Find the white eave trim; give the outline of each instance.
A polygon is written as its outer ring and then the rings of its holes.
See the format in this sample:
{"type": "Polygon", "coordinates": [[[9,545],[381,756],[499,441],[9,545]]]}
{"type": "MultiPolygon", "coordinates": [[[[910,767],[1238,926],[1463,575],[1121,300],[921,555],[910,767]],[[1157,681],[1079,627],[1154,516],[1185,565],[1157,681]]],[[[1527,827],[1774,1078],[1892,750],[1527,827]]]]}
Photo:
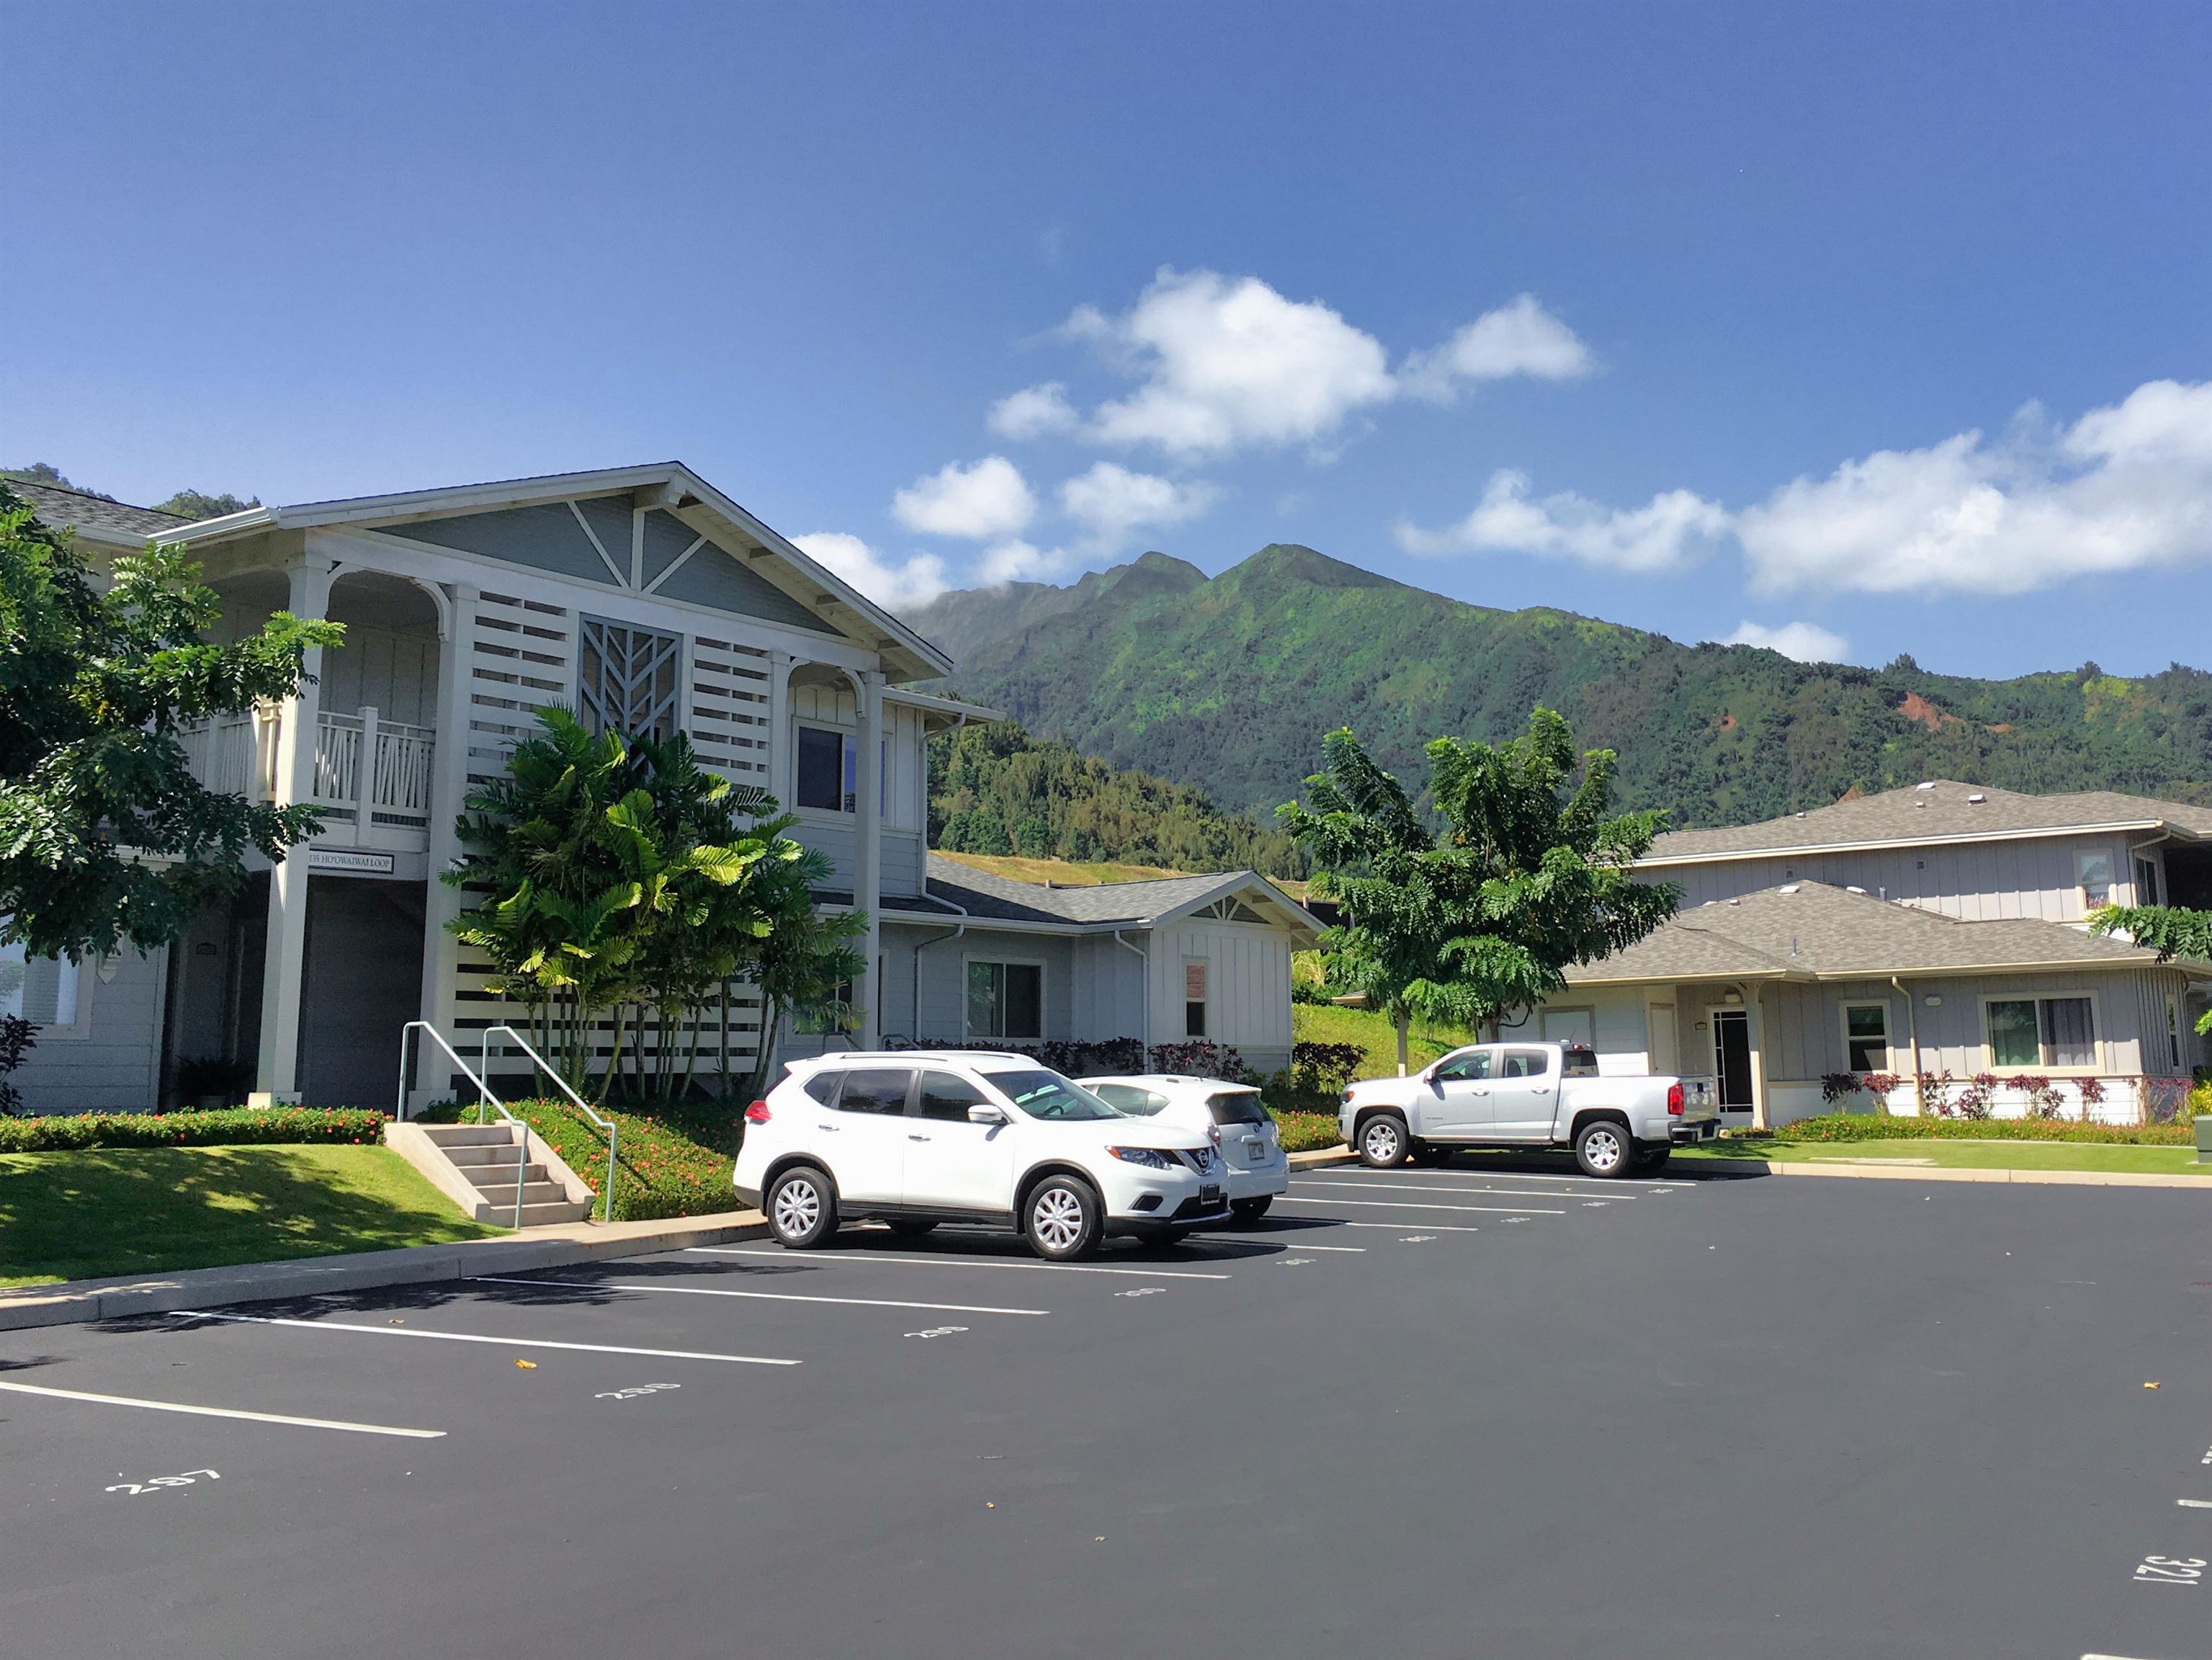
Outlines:
{"type": "Polygon", "coordinates": [[[945,696],[916,691],[901,687],[886,687],[883,696],[886,702],[903,704],[930,713],[962,716],[972,721],[987,723],[1002,721],[1006,718],[1004,711],[945,696]]]}
{"type": "Polygon", "coordinates": [[[1979,830],[1942,836],[1869,839],[1826,843],[1801,844],[1773,848],[1735,848],[1676,855],[1653,854],[1635,861],[1631,868],[1638,869],[1863,852],[1889,848],[1960,845],[1994,841],[2013,841],[2164,830],[2179,838],[2192,841],[2203,839],[2198,832],[2161,818],[2000,830],[1979,830]]]}

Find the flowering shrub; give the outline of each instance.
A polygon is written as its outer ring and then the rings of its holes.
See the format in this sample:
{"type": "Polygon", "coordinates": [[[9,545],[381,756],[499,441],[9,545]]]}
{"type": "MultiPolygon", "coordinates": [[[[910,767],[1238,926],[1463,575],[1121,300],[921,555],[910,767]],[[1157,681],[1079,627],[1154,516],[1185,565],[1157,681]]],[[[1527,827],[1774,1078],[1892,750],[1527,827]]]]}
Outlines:
{"type": "Polygon", "coordinates": [[[1823,1104],[1832,1104],[1846,1096],[1858,1094],[1863,1088],[1858,1074],[1848,1072],[1825,1073],[1820,1079],[1823,1104]]]}
{"type": "Polygon", "coordinates": [[[1155,1045],[1151,1052],[1152,1072],[1243,1081],[1252,1074],[1237,1049],[1206,1039],[1192,1039],[1182,1043],[1155,1045]]]}
{"type": "Polygon", "coordinates": [[[1291,1071],[1295,1085],[1299,1089],[1328,1093],[1340,1092],[1364,1058],[1365,1051],[1358,1043],[1302,1041],[1293,1043],[1291,1071]]]}
{"type": "Polygon", "coordinates": [[[112,1113],[0,1118],[0,1152],[112,1148],[295,1143],[373,1145],[381,1143],[385,1116],[376,1110],[282,1106],[262,1109],[243,1108],[167,1113],[112,1113]]]}
{"type": "Polygon", "coordinates": [[[2103,1104],[2106,1098],[2106,1091],[2103,1080],[2092,1077],[2080,1079],[2076,1089],[2085,1109],[2103,1104]]]}
{"type": "Polygon", "coordinates": [[[1286,1153],[1325,1149],[1341,1144],[1339,1120],[1334,1113],[1270,1110],[1278,1126],[1282,1145],[1286,1153]]]}
{"type": "Polygon", "coordinates": [[[2191,1142],[2191,1129],[2185,1122],[2156,1122],[2145,1126],[2084,1123],[2074,1120],[1995,1119],[1965,1120],[1929,1116],[1875,1118],[1869,1115],[1835,1114],[1799,1120],[1771,1131],[1772,1140],[1822,1142],[1932,1139],[1981,1140],[2164,1146],[2187,1146],[2191,1142]]]}
{"type": "Polygon", "coordinates": [[[2011,1076],[2005,1080],[2006,1087],[2020,1092],[2027,1098],[2027,1117],[2040,1120],[2056,1120],[2061,1116],[2063,1097],[2047,1076],[2021,1073],[2011,1076]]]}
{"type": "Polygon", "coordinates": [[[1971,1121],[1986,1121],[1991,1117],[1991,1103],[1998,1081],[1995,1074],[1985,1072],[1975,1074],[1969,1084],[1960,1089],[1956,1104],[1960,1116],[1971,1121]]]}
{"type": "Polygon", "coordinates": [[[1942,1117],[1949,1116],[1954,1110],[1950,1094],[1955,1081],[1947,1068],[1936,1073],[1921,1073],[1917,1077],[1917,1097],[1923,1115],[1942,1117]]]}
{"type": "Polygon", "coordinates": [[[1878,1110],[1887,1112],[1887,1098],[1896,1090],[1900,1081],[1899,1075],[1885,1073],[1869,1073],[1864,1075],[1862,1081],[1866,1091],[1875,1098],[1878,1110]]]}

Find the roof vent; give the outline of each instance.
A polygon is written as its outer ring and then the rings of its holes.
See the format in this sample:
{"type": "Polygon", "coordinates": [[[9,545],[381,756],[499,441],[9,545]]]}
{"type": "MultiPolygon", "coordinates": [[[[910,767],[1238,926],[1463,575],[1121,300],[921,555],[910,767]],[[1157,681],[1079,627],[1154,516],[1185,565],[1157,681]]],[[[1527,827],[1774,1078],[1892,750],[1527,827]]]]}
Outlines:
{"type": "Polygon", "coordinates": [[[1796,813],[1796,818],[1802,819],[1807,818],[1807,813],[1803,811],[1800,811],[1796,813]]]}
{"type": "Polygon", "coordinates": [[[1936,787],[1935,781],[1927,781],[1920,783],[1916,787],[1917,791],[1925,792],[1933,790],[1936,787]]]}
{"type": "Polygon", "coordinates": [[[1970,794],[1965,799],[1971,804],[1981,804],[1985,802],[1987,799],[1985,794],[1978,792],[1970,794]]]}
{"type": "Polygon", "coordinates": [[[1868,891],[1861,885],[1846,885],[1845,891],[1852,894],[1864,896],[1868,891]]]}
{"type": "Polygon", "coordinates": [[[1779,887],[1778,891],[1783,894],[1789,895],[1796,893],[1799,891],[1797,884],[1790,884],[1779,887]]]}

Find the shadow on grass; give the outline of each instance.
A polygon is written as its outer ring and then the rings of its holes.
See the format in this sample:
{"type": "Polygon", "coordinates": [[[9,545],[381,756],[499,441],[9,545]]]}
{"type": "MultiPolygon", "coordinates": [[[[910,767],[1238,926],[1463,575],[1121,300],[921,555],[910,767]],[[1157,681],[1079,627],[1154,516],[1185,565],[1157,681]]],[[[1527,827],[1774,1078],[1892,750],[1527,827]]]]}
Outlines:
{"type": "Polygon", "coordinates": [[[462,1217],[404,1162],[381,1148],[258,1146],[182,1149],[94,1150],[0,1157],[0,1263],[9,1278],[105,1278],[471,1239],[495,1232],[462,1217]]]}

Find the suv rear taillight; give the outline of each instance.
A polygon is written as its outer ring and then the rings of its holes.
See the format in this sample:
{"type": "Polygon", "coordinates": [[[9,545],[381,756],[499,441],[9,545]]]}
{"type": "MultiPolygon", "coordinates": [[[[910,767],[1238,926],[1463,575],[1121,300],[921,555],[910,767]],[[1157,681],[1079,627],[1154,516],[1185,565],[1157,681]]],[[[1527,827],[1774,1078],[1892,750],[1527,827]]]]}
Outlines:
{"type": "MultiPolygon", "coordinates": [[[[765,1099],[756,1099],[750,1104],[744,1115],[746,1122],[757,1124],[769,1122],[771,1115],[769,1108],[765,1099]]],[[[1674,1093],[1679,1103],[1679,1086],[1674,1093]]]]}
{"type": "Polygon", "coordinates": [[[1679,1081],[1669,1085],[1667,1098],[1667,1111],[1671,1116],[1680,1116],[1684,1112],[1685,1098],[1683,1086],[1679,1081]]]}

